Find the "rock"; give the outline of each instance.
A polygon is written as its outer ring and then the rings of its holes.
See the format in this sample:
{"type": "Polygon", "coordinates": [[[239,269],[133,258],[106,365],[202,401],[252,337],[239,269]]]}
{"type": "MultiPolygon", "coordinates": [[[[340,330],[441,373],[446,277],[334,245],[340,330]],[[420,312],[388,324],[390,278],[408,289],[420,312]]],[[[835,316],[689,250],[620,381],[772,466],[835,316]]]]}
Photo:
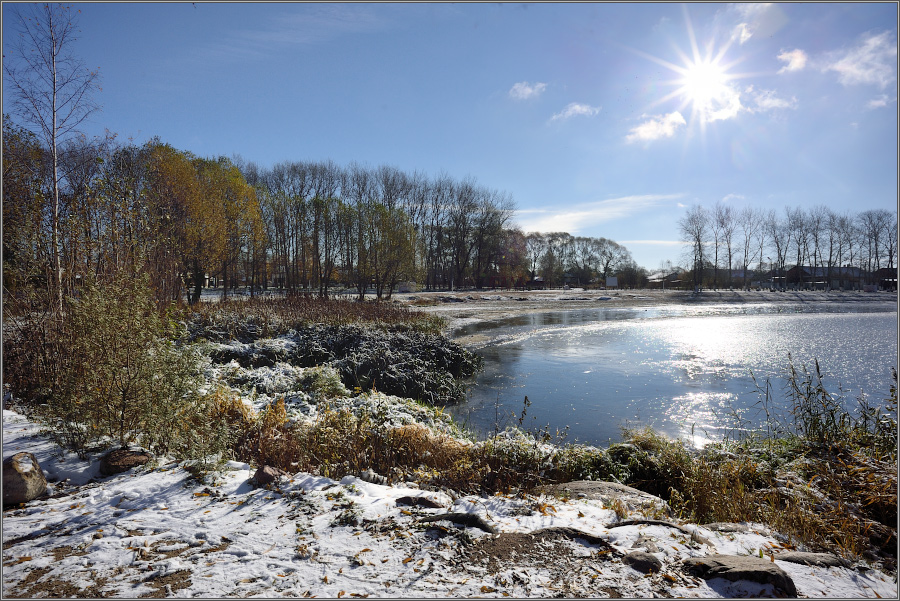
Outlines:
{"type": "Polygon", "coordinates": [[[101,458],[99,468],[101,474],[105,476],[109,476],[124,472],[136,467],[144,465],[151,459],[150,452],[125,449],[118,449],[110,452],[101,458]]]}
{"type": "Polygon", "coordinates": [[[745,580],[762,584],[770,584],[783,594],[792,597],[797,597],[796,586],[784,570],[777,566],[773,561],[747,556],[712,555],[705,557],[699,557],[684,559],[683,564],[689,572],[704,579],[722,578],[734,582],[741,580],[745,580]]]}
{"type": "Polygon", "coordinates": [[[777,560],[811,566],[824,567],[851,567],[851,563],[846,560],[827,553],[816,553],[806,552],[788,551],[777,554],[773,557],[777,560]]]}
{"type": "Polygon", "coordinates": [[[574,481],[565,483],[546,486],[542,488],[542,492],[559,496],[567,493],[570,497],[596,499],[609,504],[616,500],[624,504],[629,512],[636,512],[640,513],[658,511],[670,517],[674,514],[667,502],[656,496],[619,483],[594,481],[574,481]]]}
{"type": "Polygon", "coordinates": [[[254,475],[253,479],[258,486],[264,486],[277,481],[283,477],[289,477],[288,473],[274,466],[264,465],[259,468],[254,475]]]}
{"type": "Polygon", "coordinates": [[[704,524],[703,527],[713,531],[724,532],[749,532],[749,526],[746,524],[727,522],[717,522],[713,523],[704,524]]]}
{"type": "Polygon", "coordinates": [[[15,505],[28,502],[43,494],[47,489],[47,482],[43,472],[35,456],[29,452],[19,452],[4,460],[2,467],[2,481],[3,491],[2,500],[3,506],[15,505]]]}
{"type": "Polygon", "coordinates": [[[396,504],[399,505],[416,506],[432,508],[443,508],[443,505],[427,496],[404,496],[396,499],[396,504]]]}
{"type": "Polygon", "coordinates": [[[470,527],[478,528],[491,534],[497,534],[497,529],[486,521],[484,518],[476,514],[454,512],[422,517],[417,521],[422,522],[431,522],[447,520],[454,523],[458,523],[470,527]]]}
{"type": "Polygon", "coordinates": [[[662,567],[662,562],[655,556],[650,553],[642,551],[634,551],[624,556],[623,561],[628,565],[638,571],[646,574],[653,573],[659,573],[662,567]]]}
{"type": "Polygon", "coordinates": [[[372,484],[383,485],[389,485],[389,482],[388,478],[375,472],[371,468],[362,472],[357,476],[364,481],[372,484]]]}

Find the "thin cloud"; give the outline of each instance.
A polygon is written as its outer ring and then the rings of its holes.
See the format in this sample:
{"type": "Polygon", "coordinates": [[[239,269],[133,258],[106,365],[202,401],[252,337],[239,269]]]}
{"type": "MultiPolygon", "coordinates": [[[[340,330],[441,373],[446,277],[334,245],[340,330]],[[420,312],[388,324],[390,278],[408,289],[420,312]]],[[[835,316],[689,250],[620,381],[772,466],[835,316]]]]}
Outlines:
{"type": "Polygon", "coordinates": [[[742,45],[752,37],[753,33],[750,27],[747,23],[741,23],[734,27],[732,34],[732,38],[735,39],[742,45]]]}
{"type": "Polygon", "coordinates": [[[515,83],[509,91],[509,96],[518,100],[524,100],[538,96],[544,92],[547,87],[547,83],[538,82],[533,85],[526,81],[515,83]]]}
{"type": "Polygon", "coordinates": [[[637,141],[651,141],[667,137],[672,137],[679,127],[686,125],[686,121],[680,112],[676,111],[662,116],[654,117],[632,129],[625,139],[629,143],[637,141]]]}
{"type": "Polygon", "coordinates": [[[703,114],[703,118],[709,122],[729,119],[738,115],[743,108],[740,98],[740,93],[730,86],[724,86],[722,91],[704,107],[703,114]]]}
{"type": "Polygon", "coordinates": [[[684,244],[684,241],[672,240],[623,240],[618,243],[626,246],[645,245],[674,246],[680,246],[684,244]]]}
{"type": "Polygon", "coordinates": [[[553,115],[550,120],[551,122],[561,120],[565,120],[577,116],[592,116],[600,112],[601,108],[600,106],[594,107],[584,104],[572,102],[568,105],[560,112],[553,115]]]}
{"type": "Polygon", "coordinates": [[[564,231],[575,234],[585,229],[598,224],[628,217],[654,209],[670,201],[682,198],[686,195],[684,193],[661,195],[657,194],[645,195],[633,195],[577,205],[564,209],[555,207],[517,211],[517,215],[521,217],[525,214],[529,215],[528,219],[519,221],[523,231],[564,231]]]}
{"type": "Polygon", "coordinates": [[[754,90],[753,86],[749,86],[745,91],[753,100],[754,106],[747,109],[752,113],[783,109],[793,109],[797,108],[798,102],[796,96],[789,99],[779,98],[774,90],[754,90]]]}
{"type": "Polygon", "coordinates": [[[834,52],[826,56],[825,63],[822,68],[823,72],[833,71],[838,74],[838,79],[844,86],[855,85],[876,85],[883,90],[896,80],[895,66],[897,59],[897,46],[889,31],[878,34],[867,34],[857,46],[847,49],[834,52]]]}
{"type": "Polygon", "coordinates": [[[897,97],[891,97],[885,94],[882,94],[869,101],[866,107],[874,109],[877,108],[882,108],[886,107],[890,104],[897,102],[897,97]]]}
{"type": "Polygon", "coordinates": [[[263,59],[279,53],[284,53],[300,47],[326,42],[344,35],[381,29],[386,25],[386,21],[371,11],[358,5],[325,4],[321,5],[293,5],[261,27],[243,30],[224,35],[222,41],[207,48],[204,53],[206,58],[263,59]]]}
{"type": "Polygon", "coordinates": [[[755,36],[766,36],[781,28],[786,23],[786,18],[777,6],[772,3],[736,3],[729,6],[737,15],[737,23],[731,28],[731,39],[742,45],[755,36]]]}
{"type": "Polygon", "coordinates": [[[727,202],[737,200],[744,200],[745,196],[740,194],[730,193],[725,196],[722,199],[723,202],[727,202]]]}
{"type": "Polygon", "coordinates": [[[802,49],[795,49],[790,51],[784,51],[776,57],[777,59],[787,64],[778,71],[779,74],[788,72],[799,71],[805,68],[808,60],[807,54],[802,49]]]}

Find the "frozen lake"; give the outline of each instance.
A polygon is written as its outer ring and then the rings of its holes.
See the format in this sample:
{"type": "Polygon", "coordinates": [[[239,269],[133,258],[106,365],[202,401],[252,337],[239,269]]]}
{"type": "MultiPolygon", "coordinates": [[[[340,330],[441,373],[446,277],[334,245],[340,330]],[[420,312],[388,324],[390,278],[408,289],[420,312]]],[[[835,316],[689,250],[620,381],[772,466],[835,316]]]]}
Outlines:
{"type": "Polygon", "coordinates": [[[569,427],[565,441],[602,445],[620,440],[621,425],[649,425],[671,436],[683,436],[697,444],[720,439],[729,429],[760,424],[760,397],[751,377],[751,370],[760,384],[770,377],[775,399],[781,401],[789,354],[797,368],[818,359],[830,392],[842,389],[851,408],[860,392],[879,402],[889,394],[891,367],[897,365],[897,307],[885,304],[860,306],[823,304],[683,305],[640,308],[607,308],[526,315],[501,321],[467,326],[454,332],[455,337],[480,333],[490,341],[476,350],[485,358],[485,371],[473,381],[468,402],[449,409],[457,419],[483,434],[518,422],[526,394],[531,403],[522,426],[534,430],[550,425],[551,432],[569,427]]]}

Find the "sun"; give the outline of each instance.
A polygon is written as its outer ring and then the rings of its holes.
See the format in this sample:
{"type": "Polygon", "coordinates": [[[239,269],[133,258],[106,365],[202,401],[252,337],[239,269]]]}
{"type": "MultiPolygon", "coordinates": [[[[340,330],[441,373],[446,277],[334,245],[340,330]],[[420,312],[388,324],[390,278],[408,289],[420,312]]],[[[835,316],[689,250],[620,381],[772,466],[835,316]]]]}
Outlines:
{"type": "Polygon", "coordinates": [[[661,83],[674,86],[671,92],[651,103],[652,107],[672,101],[680,102],[677,110],[681,112],[690,107],[691,121],[698,123],[702,130],[709,123],[734,117],[743,109],[740,99],[740,91],[734,81],[749,75],[733,73],[732,69],[741,59],[725,62],[725,56],[734,40],[730,40],[716,49],[714,42],[711,38],[702,49],[694,33],[693,26],[684,6],[686,28],[690,44],[690,52],[686,53],[676,46],[675,52],[679,59],[678,63],[668,61],[634,49],[632,51],[670,70],[675,77],[661,83]]]}
{"type": "Polygon", "coordinates": [[[683,76],[680,81],[681,85],[679,94],[690,101],[697,108],[702,110],[708,108],[716,102],[728,96],[729,91],[727,74],[722,67],[712,61],[705,60],[692,63],[683,68],[683,76]]]}

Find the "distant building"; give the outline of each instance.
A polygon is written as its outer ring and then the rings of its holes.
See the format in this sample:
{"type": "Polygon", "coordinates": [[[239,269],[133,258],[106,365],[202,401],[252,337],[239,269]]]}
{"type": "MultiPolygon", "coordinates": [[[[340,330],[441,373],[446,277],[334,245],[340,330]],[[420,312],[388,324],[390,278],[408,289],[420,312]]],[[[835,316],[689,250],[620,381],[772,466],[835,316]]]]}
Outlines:
{"type": "Polygon", "coordinates": [[[865,282],[866,273],[858,267],[847,266],[843,267],[834,266],[830,268],[826,267],[796,266],[786,272],[785,279],[788,286],[795,286],[822,290],[827,289],[845,289],[856,290],[861,289],[865,282]]]}
{"type": "Polygon", "coordinates": [[[648,278],[648,288],[671,289],[680,287],[681,283],[681,278],[677,272],[671,272],[669,273],[660,271],[649,275],[648,278]]]}
{"type": "Polygon", "coordinates": [[[525,286],[530,290],[535,290],[533,289],[543,290],[546,288],[546,284],[544,278],[539,275],[528,282],[525,286]]]}
{"type": "Polygon", "coordinates": [[[883,268],[876,271],[873,275],[874,280],[881,290],[885,290],[898,291],[898,269],[894,268],[883,268]]]}

